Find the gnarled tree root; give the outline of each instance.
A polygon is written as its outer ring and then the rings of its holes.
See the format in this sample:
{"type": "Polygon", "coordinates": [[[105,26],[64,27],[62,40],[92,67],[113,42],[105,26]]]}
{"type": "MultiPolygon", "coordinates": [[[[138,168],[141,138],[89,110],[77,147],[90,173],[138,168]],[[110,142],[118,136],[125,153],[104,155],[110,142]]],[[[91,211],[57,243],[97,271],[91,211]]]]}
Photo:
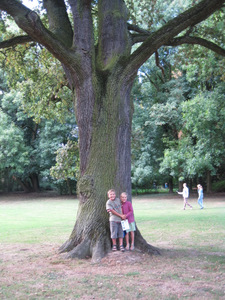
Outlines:
{"type": "Polygon", "coordinates": [[[77,258],[82,259],[92,257],[92,262],[96,263],[101,261],[102,258],[106,256],[106,254],[110,251],[111,247],[110,239],[106,238],[99,238],[98,240],[92,241],[88,238],[85,238],[85,239],[76,245],[72,240],[69,240],[65,243],[59,248],[59,252],[62,253],[68,252],[66,256],[66,258],[77,258]]]}
{"type": "MultiPolygon", "coordinates": [[[[62,253],[67,252],[66,258],[76,258],[83,259],[91,257],[93,263],[100,262],[102,258],[106,256],[111,250],[111,240],[108,235],[106,236],[101,236],[101,234],[98,238],[92,239],[87,236],[81,241],[75,241],[70,239],[66,242],[60,247],[59,252],[62,253]]],[[[160,250],[157,248],[147,243],[140,233],[138,228],[135,235],[135,248],[141,251],[150,255],[160,255],[160,250]]]]}

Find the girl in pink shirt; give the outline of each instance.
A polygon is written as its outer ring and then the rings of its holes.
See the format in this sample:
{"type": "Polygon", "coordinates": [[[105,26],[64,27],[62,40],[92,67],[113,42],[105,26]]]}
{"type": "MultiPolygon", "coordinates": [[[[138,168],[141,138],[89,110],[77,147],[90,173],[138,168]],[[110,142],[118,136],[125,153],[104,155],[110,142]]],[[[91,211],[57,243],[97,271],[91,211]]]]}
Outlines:
{"type": "Polygon", "coordinates": [[[128,220],[128,221],[130,228],[129,230],[126,230],[126,234],[125,238],[126,242],[126,250],[134,250],[134,231],[136,231],[133,209],[131,202],[127,201],[127,195],[124,191],[122,194],[121,192],[120,198],[122,205],[122,211],[123,215],[125,215],[128,220]],[[131,246],[129,243],[129,233],[130,231],[131,241],[131,246]]]}

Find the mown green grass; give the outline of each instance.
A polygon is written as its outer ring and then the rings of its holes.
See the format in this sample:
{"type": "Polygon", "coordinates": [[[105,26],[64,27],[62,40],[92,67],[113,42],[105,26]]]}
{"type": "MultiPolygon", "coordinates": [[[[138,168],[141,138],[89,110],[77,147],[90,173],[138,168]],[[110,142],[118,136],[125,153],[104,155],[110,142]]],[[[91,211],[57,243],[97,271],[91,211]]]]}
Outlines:
{"type": "Polygon", "coordinates": [[[0,201],[0,242],[15,243],[42,243],[46,241],[57,242],[65,242],[63,239],[68,238],[72,230],[75,220],[79,201],[70,199],[55,200],[50,198],[43,200],[37,197],[37,199],[17,201],[0,201]]]}
{"type": "MultiPolygon", "coordinates": [[[[200,210],[195,199],[190,200],[193,206],[193,210],[188,209],[184,211],[182,209],[183,204],[181,199],[175,196],[174,199],[166,199],[166,196],[161,197],[156,195],[151,196],[151,200],[147,200],[149,196],[138,196],[133,198],[133,204],[137,226],[147,241],[156,246],[166,241],[172,241],[173,246],[188,247],[194,247],[198,248],[198,244],[204,248],[218,250],[221,244],[225,243],[224,235],[225,231],[225,201],[218,200],[209,201],[205,201],[205,208],[200,210]]],[[[69,236],[73,228],[75,222],[78,206],[78,199],[64,198],[62,200],[51,198],[44,199],[36,198],[19,201],[0,201],[0,243],[42,243],[46,241],[56,242],[60,243],[65,241],[69,236]]]]}
{"type": "Polygon", "coordinates": [[[196,200],[193,197],[190,201],[193,206],[192,210],[188,208],[186,210],[182,210],[183,204],[182,200],[174,198],[168,200],[164,198],[157,199],[157,197],[148,201],[146,197],[139,197],[134,198],[133,205],[135,213],[135,218],[139,228],[146,240],[152,244],[156,245],[169,240],[173,246],[180,247],[193,247],[197,249],[202,248],[218,251],[221,246],[225,244],[225,201],[217,200],[204,201],[205,206],[204,210],[200,210],[196,200]]]}

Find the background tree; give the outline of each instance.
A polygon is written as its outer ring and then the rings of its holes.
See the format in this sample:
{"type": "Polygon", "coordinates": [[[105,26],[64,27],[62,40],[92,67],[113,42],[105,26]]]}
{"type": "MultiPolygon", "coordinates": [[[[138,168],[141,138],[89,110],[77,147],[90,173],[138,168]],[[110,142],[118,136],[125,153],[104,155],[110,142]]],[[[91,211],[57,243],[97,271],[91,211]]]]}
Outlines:
{"type": "Polygon", "coordinates": [[[159,165],[158,158],[163,155],[163,148],[161,139],[161,135],[155,123],[152,123],[151,126],[146,126],[146,122],[149,121],[149,115],[152,105],[154,98],[149,87],[144,84],[143,78],[141,79],[139,78],[140,81],[135,83],[132,94],[132,96],[134,99],[134,115],[132,125],[132,167],[132,186],[135,188],[145,188],[149,189],[153,187],[153,182],[158,182],[158,171],[159,165]]]}
{"type": "MultiPolygon", "coordinates": [[[[71,10],[73,22],[70,22],[66,6],[63,0],[44,0],[43,4],[48,18],[48,26],[44,25],[37,13],[31,11],[15,0],[1,0],[0,8],[11,15],[21,29],[28,34],[27,41],[35,41],[42,45],[61,62],[73,93],[76,113],[76,119],[79,129],[80,169],[80,177],[78,185],[80,204],[75,226],[69,240],[62,246],[61,251],[69,251],[69,257],[85,257],[90,254],[95,261],[102,257],[110,248],[108,217],[105,211],[106,191],[114,186],[118,193],[126,190],[131,198],[131,172],[130,149],[131,124],[133,107],[130,97],[131,89],[138,70],[142,64],[162,46],[199,43],[223,55],[225,51],[213,43],[197,37],[191,34],[191,28],[208,17],[223,6],[224,0],[203,0],[193,6],[189,3],[189,8],[182,13],[172,11],[166,20],[162,20],[162,13],[158,19],[154,13],[148,25],[154,23],[158,25],[148,31],[140,28],[132,21],[132,16],[128,18],[126,4],[121,0],[114,1],[108,0],[93,1],[89,0],[69,0],[69,6],[71,10]],[[97,8],[97,19],[93,22],[92,10],[97,8]],[[141,42],[135,51],[131,46],[141,42]]],[[[136,246],[152,253],[158,252],[155,248],[148,245],[138,231],[136,238],[136,246]]],[[[14,38],[11,42],[1,43],[1,47],[9,46],[16,42],[14,38]]],[[[23,36],[19,42],[24,42],[23,36]]],[[[129,0],[127,5],[133,4],[129,0]]]]}
{"type": "MultiPolygon", "coordinates": [[[[73,130],[76,126],[72,107],[65,112],[66,108],[61,105],[55,105],[55,97],[48,98],[48,89],[43,90],[37,87],[41,82],[45,76],[46,69],[43,67],[39,70],[32,61],[34,48],[30,48],[28,53],[20,52],[20,60],[15,61],[12,53],[7,53],[7,58],[10,58],[10,63],[6,61],[5,56],[2,62],[2,69],[0,89],[1,93],[0,100],[1,116],[2,114],[0,134],[2,142],[0,153],[1,157],[0,161],[1,176],[4,183],[2,187],[3,191],[11,191],[20,186],[26,192],[39,192],[41,183],[41,188],[58,187],[66,186],[65,181],[61,181],[60,186],[57,181],[52,180],[49,169],[55,164],[55,153],[62,143],[66,143],[68,138],[74,140],[78,138],[73,135],[73,130]],[[19,69],[20,63],[26,66],[20,73],[19,69]],[[32,95],[30,86],[37,92],[32,95]],[[46,106],[46,98],[49,104],[43,112],[43,107],[46,106]],[[17,136],[20,131],[20,143],[18,143],[17,136]],[[25,80],[25,74],[30,77],[28,81],[25,80]],[[27,106],[27,99],[33,99],[27,106]],[[15,73],[15,69],[18,70],[15,77],[11,74],[15,73]],[[25,65],[20,61],[26,61],[25,65]],[[10,134],[7,133],[10,126],[10,134]],[[9,87],[6,82],[12,85],[9,87]],[[51,118],[47,121],[46,117],[51,118]],[[17,89],[17,93],[13,88],[17,89]],[[39,101],[40,97],[43,101],[39,101]],[[39,106],[35,105],[39,102],[39,106]],[[26,156],[26,164],[24,159],[26,156]],[[15,139],[12,135],[15,134],[15,139]]],[[[52,70],[48,70],[50,78],[51,71],[52,70]]],[[[18,52],[13,55],[18,55],[18,52]]]]}
{"type": "Polygon", "coordinates": [[[13,179],[18,180],[26,191],[27,186],[26,185],[20,176],[23,174],[23,170],[29,165],[29,150],[30,150],[28,146],[24,145],[23,141],[24,137],[23,131],[14,124],[7,115],[3,112],[0,107],[0,169],[4,175],[4,183],[7,188],[7,192],[11,190],[13,185],[10,179],[13,171],[14,175],[13,179]]]}
{"type": "MultiPolygon", "coordinates": [[[[216,177],[217,179],[222,170],[224,170],[224,158],[225,154],[224,147],[224,84],[223,84],[213,91],[206,91],[199,94],[191,100],[183,102],[181,106],[183,111],[183,124],[181,128],[181,133],[178,140],[170,143],[164,153],[164,158],[161,164],[160,172],[164,173],[167,172],[174,176],[178,176],[179,181],[183,181],[187,179],[191,180],[198,179],[206,188],[207,193],[212,191],[212,176],[216,177]]],[[[220,180],[224,179],[222,176],[220,180]]]]}
{"type": "MultiPolygon", "coordinates": [[[[47,120],[42,118],[40,122],[36,123],[21,109],[22,97],[21,93],[12,92],[4,93],[4,95],[0,101],[1,114],[0,127],[0,137],[1,141],[0,152],[0,168],[2,171],[2,179],[3,179],[8,191],[13,190],[15,184],[20,185],[25,192],[38,192],[40,189],[40,183],[42,188],[59,186],[58,182],[54,182],[50,175],[50,169],[55,163],[56,152],[62,143],[66,143],[68,138],[72,140],[76,140],[73,131],[75,119],[68,115],[66,125],[54,120],[47,120]]],[[[60,185],[62,187],[63,180],[60,185]]]]}
{"type": "Polygon", "coordinates": [[[55,166],[51,167],[50,172],[51,176],[57,179],[60,183],[64,181],[66,181],[68,189],[71,195],[73,191],[74,181],[76,182],[78,177],[79,177],[79,157],[78,146],[77,142],[69,140],[68,140],[66,145],[62,145],[57,151],[56,162],[55,166]]]}
{"type": "Polygon", "coordinates": [[[167,182],[169,186],[169,191],[173,193],[173,178],[177,178],[179,174],[170,172],[165,168],[162,175],[159,171],[163,155],[164,150],[177,140],[183,123],[182,116],[182,108],[181,104],[189,99],[194,93],[193,89],[186,79],[185,73],[181,71],[181,66],[172,65],[171,60],[172,62],[177,52],[172,49],[168,50],[162,47],[159,52],[140,68],[139,73],[139,85],[138,94],[133,92],[131,96],[135,98],[135,110],[133,121],[133,135],[138,130],[137,138],[141,141],[141,146],[139,152],[135,151],[134,160],[132,167],[134,175],[132,179],[138,178],[135,183],[140,185],[145,179],[152,188],[153,180],[162,186],[167,182]],[[143,134],[140,136],[140,125],[143,134]]]}
{"type": "Polygon", "coordinates": [[[189,138],[190,145],[192,148],[193,155],[187,159],[186,165],[186,169],[195,174],[201,178],[205,174],[207,174],[207,180],[206,182],[207,192],[212,192],[212,176],[217,175],[220,168],[224,169],[225,153],[225,138],[224,134],[225,114],[225,86],[223,84],[212,91],[206,91],[194,98],[194,99],[183,104],[184,124],[185,124],[184,135],[189,138]]]}
{"type": "MultiPolygon", "coordinates": [[[[201,101],[201,105],[204,106],[204,99],[200,94],[204,91],[211,91],[220,85],[222,88],[224,77],[224,58],[216,56],[214,52],[206,53],[203,47],[194,46],[191,50],[188,46],[183,46],[178,49],[166,48],[161,48],[155,56],[148,60],[139,70],[139,87],[133,89],[133,95],[135,106],[135,111],[133,119],[133,137],[135,142],[133,144],[132,181],[135,186],[142,186],[146,179],[148,184],[152,184],[152,174],[157,181],[161,179],[160,185],[169,181],[170,191],[173,192],[173,183],[177,184],[177,180],[184,181],[190,181],[190,187],[193,180],[199,183],[197,167],[197,154],[192,147],[193,141],[193,128],[189,130],[189,138],[182,135],[182,143],[179,137],[185,128],[185,120],[182,113],[183,108],[183,103],[191,100],[199,94],[201,101]],[[190,165],[185,164],[186,160],[190,162],[190,165]],[[153,165],[157,165],[153,172],[153,165]],[[163,150],[165,154],[163,159],[163,150]],[[149,157],[154,159],[146,159],[149,157]]],[[[204,31],[201,30],[201,34],[207,35],[214,26],[221,29],[224,27],[224,22],[215,23],[215,18],[211,17],[204,22],[206,26],[204,31]]],[[[201,174],[200,180],[207,188],[211,184],[206,184],[206,168],[201,174]]],[[[223,169],[217,168],[217,171],[214,170],[214,180],[222,179],[220,174],[223,169]]],[[[210,163],[209,155],[204,157],[204,164],[210,163]]],[[[217,111],[216,113],[218,120],[223,120],[221,114],[217,111]]],[[[218,21],[223,19],[222,11],[218,16],[218,21]]],[[[214,40],[222,38],[215,33],[214,40]]],[[[189,115],[192,116],[192,108],[191,105],[189,115]]],[[[214,150],[218,147],[214,143],[214,150]]],[[[196,25],[195,32],[199,29],[196,25]]],[[[203,126],[202,131],[207,130],[203,126]]]]}

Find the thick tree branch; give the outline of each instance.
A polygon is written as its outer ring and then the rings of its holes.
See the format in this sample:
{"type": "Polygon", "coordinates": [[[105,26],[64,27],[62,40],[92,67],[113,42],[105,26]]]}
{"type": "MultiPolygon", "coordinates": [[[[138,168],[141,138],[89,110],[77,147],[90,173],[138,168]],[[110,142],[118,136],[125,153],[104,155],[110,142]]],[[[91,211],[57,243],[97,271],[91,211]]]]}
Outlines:
{"type": "Polygon", "coordinates": [[[0,0],[0,9],[6,12],[12,16],[19,27],[23,30],[35,41],[43,45],[62,63],[67,66],[77,70],[78,74],[81,70],[80,65],[80,59],[75,51],[70,51],[62,41],[54,34],[45,27],[41,21],[38,15],[33,11],[29,9],[16,0],[0,0]]]}
{"type": "Polygon", "coordinates": [[[67,13],[66,6],[63,0],[43,0],[43,5],[47,12],[49,23],[49,28],[54,34],[58,36],[59,39],[69,47],[71,47],[73,38],[73,33],[70,21],[67,13]]]}
{"type": "Polygon", "coordinates": [[[189,27],[197,24],[206,19],[217,10],[221,8],[225,2],[225,0],[213,0],[215,1],[207,0],[202,0],[200,3],[182,13],[175,18],[170,21],[160,29],[150,35],[142,44],[130,57],[130,63],[126,71],[127,73],[132,75],[130,76],[135,76],[134,72],[136,73],[139,67],[158,49],[162,46],[167,44],[180,33],[189,27]],[[133,69],[133,75],[132,72],[133,69]]]}
{"type": "Polygon", "coordinates": [[[18,36],[2,42],[0,42],[0,49],[8,48],[11,47],[15,46],[19,44],[23,44],[28,43],[33,41],[33,40],[30,36],[26,35],[27,36],[23,35],[25,36],[18,36]]]}
{"type": "Polygon", "coordinates": [[[88,53],[92,52],[93,56],[94,54],[94,45],[93,26],[91,10],[91,1],[89,0],[69,0],[69,2],[72,12],[73,16],[74,28],[74,47],[76,47],[80,50],[87,54],[88,53]],[[82,24],[82,26],[79,25],[82,24]]]}
{"type": "MultiPolygon", "coordinates": [[[[168,46],[178,46],[184,44],[200,45],[211,50],[220,55],[225,56],[225,49],[222,48],[214,43],[202,38],[198,37],[194,37],[186,35],[185,36],[177,38],[175,38],[168,42],[163,45],[168,46]]],[[[143,42],[150,36],[145,34],[146,35],[132,35],[132,38],[133,44],[143,42]]]]}
{"type": "MultiPolygon", "coordinates": [[[[139,30],[136,30],[137,33],[138,32],[140,33],[136,34],[132,33],[131,35],[132,41],[132,45],[134,45],[134,44],[146,41],[149,37],[151,33],[150,32],[145,30],[138,27],[139,30]]],[[[186,35],[190,35],[192,32],[194,28],[193,26],[190,26],[187,31],[186,34],[186,35]]],[[[128,29],[132,30],[130,27],[129,25],[128,28],[128,29]]],[[[138,26],[133,26],[136,27],[138,26]]],[[[132,31],[136,31],[134,30],[132,31]]]]}
{"type": "Polygon", "coordinates": [[[178,46],[184,44],[200,45],[211,50],[220,55],[225,56],[225,49],[224,49],[212,42],[199,37],[183,36],[184,37],[176,38],[164,45],[169,46],[178,46]]]}
{"type": "Polygon", "coordinates": [[[107,67],[111,65],[111,62],[115,63],[122,56],[129,55],[131,47],[129,34],[127,28],[127,9],[124,2],[125,1],[99,0],[98,5],[99,26],[98,39],[98,59],[99,67],[103,69],[107,69],[107,67]]]}

